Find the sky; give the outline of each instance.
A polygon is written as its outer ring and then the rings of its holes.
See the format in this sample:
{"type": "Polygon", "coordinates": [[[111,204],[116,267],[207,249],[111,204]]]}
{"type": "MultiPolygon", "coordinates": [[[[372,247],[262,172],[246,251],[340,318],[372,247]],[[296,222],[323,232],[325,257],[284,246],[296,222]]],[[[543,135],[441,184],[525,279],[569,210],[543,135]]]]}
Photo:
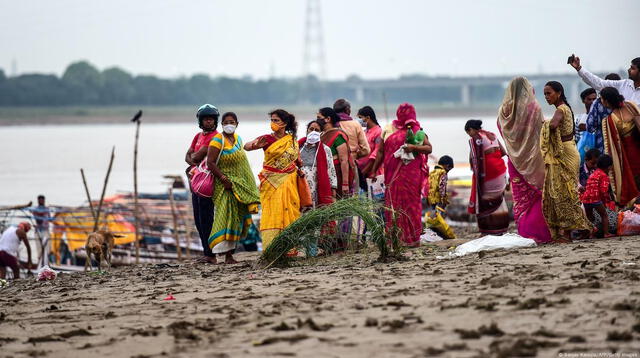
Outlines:
{"type": "MultiPolygon", "coordinates": [[[[368,79],[391,78],[409,74],[465,76],[470,75],[505,75],[572,72],[566,62],[567,56],[575,52],[589,70],[609,72],[628,68],[631,59],[640,55],[637,26],[640,0],[459,0],[455,1],[409,0],[320,0],[327,79],[343,79],[352,74],[368,79]]],[[[143,1],[119,0],[0,0],[0,67],[6,74],[45,73],[62,74],[67,65],[77,60],[87,60],[100,69],[118,66],[134,74],[151,74],[163,77],[189,76],[195,74],[236,77],[249,76],[258,79],[273,77],[295,77],[303,74],[303,60],[306,0],[165,0],[143,1]]]]}

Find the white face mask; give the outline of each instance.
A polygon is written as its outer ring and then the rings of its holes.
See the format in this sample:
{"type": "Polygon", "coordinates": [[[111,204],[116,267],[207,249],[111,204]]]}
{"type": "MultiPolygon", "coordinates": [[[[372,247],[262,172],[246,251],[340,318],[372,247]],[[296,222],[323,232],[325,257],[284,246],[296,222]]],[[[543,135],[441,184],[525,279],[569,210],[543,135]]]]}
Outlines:
{"type": "Polygon", "coordinates": [[[306,142],[310,144],[315,144],[319,142],[320,140],[320,132],[314,131],[313,131],[308,134],[307,133],[307,138],[306,142]]]}
{"type": "Polygon", "coordinates": [[[233,134],[235,132],[236,126],[232,124],[226,124],[228,125],[223,125],[223,129],[224,133],[229,134],[233,134]]]}

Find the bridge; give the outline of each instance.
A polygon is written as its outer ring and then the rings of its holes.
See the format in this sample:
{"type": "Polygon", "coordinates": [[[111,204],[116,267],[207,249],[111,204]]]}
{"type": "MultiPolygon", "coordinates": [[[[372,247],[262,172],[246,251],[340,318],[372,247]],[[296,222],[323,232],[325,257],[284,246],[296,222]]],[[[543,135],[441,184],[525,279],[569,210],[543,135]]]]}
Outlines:
{"type": "MultiPolygon", "coordinates": [[[[365,101],[365,92],[377,91],[381,92],[405,89],[443,89],[459,91],[458,102],[461,106],[470,106],[474,104],[472,95],[477,91],[483,91],[490,87],[502,89],[502,93],[509,83],[515,76],[460,77],[438,77],[416,76],[405,76],[398,79],[384,80],[366,80],[356,79],[343,83],[344,86],[354,91],[354,101],[361,102],[365,101]]],[[[560,74],[538,74],[525,76],[534,87],[538,98],[542,97],[543,88],[545,83],[552,80],[558,81],[564,86],[568,100],[576,104],[581,103],[579,93],[588,87],[577,74],[577,72],[560,74]]],[[[607,73],[598,73],[603,78],[607,73]]]]}

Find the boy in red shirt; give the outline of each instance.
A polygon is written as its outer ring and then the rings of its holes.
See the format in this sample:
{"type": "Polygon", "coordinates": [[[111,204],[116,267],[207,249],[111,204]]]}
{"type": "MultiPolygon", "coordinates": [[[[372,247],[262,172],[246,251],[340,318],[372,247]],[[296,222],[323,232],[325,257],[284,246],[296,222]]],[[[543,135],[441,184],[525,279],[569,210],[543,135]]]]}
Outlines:
{"type": "Polygon", "coordinates": [[[597,168],[588,178],[584,192],[580,196],[580,200],[584,205],[587,216],[592,223],[594,220],[593,210],[597,211],[602,220],[602,230],[605,238],[612,237],[615,235],[609,233],[609,222],[607,213],[605,207],[611,202],[611,198],[609,192],[610,181],[608,173],[613,164],[612,158],[608,155],[603,155],[598,158],[597,164],[597,168]]]}

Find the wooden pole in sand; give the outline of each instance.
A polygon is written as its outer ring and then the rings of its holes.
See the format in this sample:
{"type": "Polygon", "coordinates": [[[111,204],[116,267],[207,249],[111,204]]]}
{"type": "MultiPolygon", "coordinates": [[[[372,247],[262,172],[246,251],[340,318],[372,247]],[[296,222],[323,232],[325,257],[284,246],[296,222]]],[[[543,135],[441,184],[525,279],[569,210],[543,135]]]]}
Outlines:
{"type": "Polygon", "coordinates": [[[139,207],[138,200],[137,165],[138,145],[139,135],[139,131],[141,122],[140,119],[142,115],[142,110],[139,110],[132,119],[131,121],[136,123],[135,141],[134,148],[134,160],[133,164],[134,186],[134,208],[135,230],[135,263],[139,265],[139,259],[140,241],[139,237],[140,233],[139,207]]]}
{"type": "Polygon", "coordinates": [[[80,170],[86,195],[94,222],[97,221],[96,216],[90,195],[90,194],[87,183],[83,168],[80,169],[80,170]]]}
{"type": "Polygon", "coordinates": [[[108,182],[115,154],[115,145],[112,149],[110,160],[108,168],[103,185],[102,191],[100,199],[97,210],[96,211],[94,227],[93,232],[97,231],[99,226],[100,215],[104,198],[106,191],[106,189],[108,182]]]}
{"type": "Polygon", "coordinates": [[[180,240],[178,232],[177,216],[174,199],[173,194],[173,188],[169,188],[169,196],[172,215],[173,221],[173,232],[174,238],[176,242],[177,256],[178,260],[180,261],[182,260],[181,253],[180,240]]]}

